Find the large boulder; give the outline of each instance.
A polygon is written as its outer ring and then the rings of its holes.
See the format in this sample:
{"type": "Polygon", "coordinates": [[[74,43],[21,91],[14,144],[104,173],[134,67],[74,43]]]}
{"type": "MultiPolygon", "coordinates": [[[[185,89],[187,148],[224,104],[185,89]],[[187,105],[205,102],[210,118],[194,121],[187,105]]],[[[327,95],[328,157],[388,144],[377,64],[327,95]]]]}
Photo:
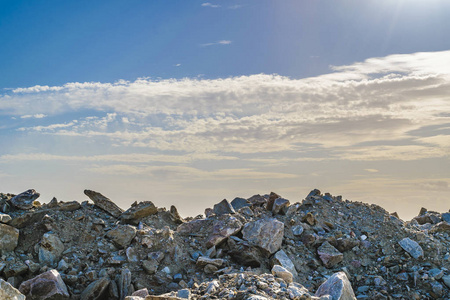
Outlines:
{"type": "Polygon", "coordinates": [[[414,241],[409,238],[405,238],[400,241],[399,240],[399,245],[414,258],[417,259],[420,257],[423,257],[424,253],[422,248],[418,243],[414,241]]]}
{"type": "Polygon", "coordinates": [[[19,235],[19,230],[11,226],[4,224],[0,224],[0,252],[8,251],[12,251],[17,247],[19,235]]]}
{"type": "Polygon", "coordinates": [[[156,214],[158,210],[156,206],[150,201],[143,201],[145,202],[140,202],[137,204],[131,206],[128,210],[123,213],[120,217],[124,222],[137,225],[141,219],[151,215],[156,214]]]}
{"type": "Polygon", "coordinates": [[[67,299],[70,297],[67,288],[58,271],[56,270],[50,270],[22,283],[19,288],[19,291],[25,295],[27,300],[58,300],[67,299]]]}
{"type": "Polygon", "coordinates": [[[12,286],[12,285],[0,278],[0,299],[5,300],[24,300],[27,298],[21,292],[12,286]]]}
{"type": "Polygon", "coordinates": [[[121,215],[124,211],[108,198],[97,192],[90,190],[84,190],[84,194],[90,198],[94,203],[97,206],[108,213],[117,218],[121,215]]]}
{"type": "Polygon", "coordinates": [[[130,225],[118,225],[117,227],[109,231],[106,236],[110,239],[118,246],[124,248],[128,246],[134,238],[136,236],[136,232],[137,232],[136,228],[130,225]]]}
{"type": "Polygon", "coordinates": [[[40,243],[39,250],[39,261],[41,264],[45,264],[50,266],[55,267],[58,262],[59,261],[64,250],[64,245],[57,235],[51,232],[46,232],[43,236],[40,243]]]}
{"type": "Polygon", "coordinates": [[[239,232],[242,228],[242,224],[239,220],[234,217],[230,216],[221,216],[213,223],[211,232],[208,237],[206,243],[206,247],[210,248],[211,247],[217,245],[229,237],[239,232]]]}
{"type": "Polygon", "coordinates": [[[281,246],[284,234],[284,224],[276,219],[272,218],[267,219],[260,219],[252,222],[246,223],[242,230],[243,239],[254,245],[259,247],[264,250],[269,254],[272,254],[279,250],[281,246]]]}
{"type": "Polygon", "coordinates": [[[319,287],[314,296],[320,297],[330,295],[332,300],[356,300],[356,298],[350,282],[344,272],[339,272],[334,274],[325,282],[319,287]]]}
{"type": "Polygon", "coordinates": [[[317,252],[325,267],[330,268],[331,268],[343,260],[343,254],[340,252],[328,242],[324,242],[317,250],[317,252]]]}
{"type": "Polygon", "coordinates": [[[34,190],[34,189],[30,189],[26,191],[19,194],[15,196],[11,199],[11,203],[16,207],[20,209],[27,210],[31,209],[34,205],[33,204],[33,202],[41,195],[34,190]]]}

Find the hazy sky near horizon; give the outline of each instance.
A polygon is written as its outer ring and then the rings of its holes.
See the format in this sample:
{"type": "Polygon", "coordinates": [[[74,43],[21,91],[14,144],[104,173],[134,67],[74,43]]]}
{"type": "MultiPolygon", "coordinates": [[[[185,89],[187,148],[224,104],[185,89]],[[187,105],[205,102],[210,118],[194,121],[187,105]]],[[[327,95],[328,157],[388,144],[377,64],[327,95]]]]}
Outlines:
{"type": "Polygon", "coordinates": [[[450,210],[450,38],[450,1],[442,0],[339,0],[271,1],[259,0],[237,1],[136,0],[126,1],[0,1],[0,135],[3,141],[0,151],[0,192],[19,193],[32,187],[41,193],[41,202],[47,202],[54,196],[63,201],[86,200],[83,189],[100,191],[126,209],[134,201],[151,200],[158,206],[176,205],[184,216],[198,214],[224,198],[245,197],[274,191],[294,202],[300,201],[313,188],[352,200],[378,204],[406,219],[415,216],[421,207],[441,211],[450,210]]]}

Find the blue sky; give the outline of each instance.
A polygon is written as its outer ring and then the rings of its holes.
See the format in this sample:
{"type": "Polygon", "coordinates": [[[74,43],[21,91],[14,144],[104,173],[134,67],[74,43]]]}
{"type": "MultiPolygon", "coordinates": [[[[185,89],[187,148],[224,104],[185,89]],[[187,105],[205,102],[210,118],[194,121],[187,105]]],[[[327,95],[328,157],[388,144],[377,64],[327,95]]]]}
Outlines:
{"type": "Polygon", "coordinates": [[[307,1],[174,1],[168,0],[116,1],[0,1],[0,135],[5,142],[0,151],[0,191],[16,193],[31,188],[41,191],[43,203],[55,196],[62,200],[83,200],[83,188],[98,190],[126,207],[136,200],[152,200],[159,206],[177,205],[185,215],[196,214],[221,199],[275,191],[294,201],[300,201],[310,189],[319,188],[351,199],[380,204],[409,218],[422,206],[448,211],[447,199],[450,193],[449,157],[450,129],[450,42],[448,38],[450,2],[445,0],[307,1]]]}

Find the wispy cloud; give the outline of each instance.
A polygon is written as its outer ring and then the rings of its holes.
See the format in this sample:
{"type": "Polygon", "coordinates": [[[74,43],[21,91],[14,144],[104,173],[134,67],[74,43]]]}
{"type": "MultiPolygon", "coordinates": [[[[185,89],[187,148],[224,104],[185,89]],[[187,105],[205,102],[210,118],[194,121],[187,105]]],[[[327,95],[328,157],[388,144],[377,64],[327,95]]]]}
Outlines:
{"type": "Polygon", "coordinates": [[[201,6],[204,7],[217,8],[221,7],[220,5],[209,3],[211,2],[204,2],[206,3],[202,3],[201,6]]]}
{"type": "Polygon", "coordinates": [[[211,43],[207,43],[199,45],[202,47],[205,47],[217,45],[228,45],[232,43],[232,41],[228,40],[222,40],[215,42],[211,43]]]}
{"type": "Polygon", "coordinates": [[[22,119],[34,118],[39,119],[44,118],[47,116],[44,114],[35,114],[33,115],[23,115],[19,117],[22,119]]]}

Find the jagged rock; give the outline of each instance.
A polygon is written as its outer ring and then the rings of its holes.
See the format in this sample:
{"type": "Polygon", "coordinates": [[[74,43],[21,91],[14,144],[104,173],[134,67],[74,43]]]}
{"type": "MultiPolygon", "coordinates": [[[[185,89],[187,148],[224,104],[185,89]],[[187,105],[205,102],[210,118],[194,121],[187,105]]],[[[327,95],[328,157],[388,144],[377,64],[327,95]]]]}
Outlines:
{"type": "Polygon", "coordinates": [[[447,287],[448,288],[450,289],[450,275],[446,275],[448,276],[444,276],[443,275],[442,280],[447,287]]]}
{"type": "Polygon", "coordinates": [[[40,242],[39,253],[39,261],[41,264],[45,264],[50,266],[54,268],[59,261],[64,250],[64,245],[61,241],[57,235],[51,232],[46,232],[43,236],[40,242]]]}
{"type": "Polygon", "coordinates": [[[284,234],[284,224],[276,219],[262,219],[245,224],[242,230],[243,238],[245,240],[256,246],[257,246],[265,250],[270,254],[272,254],[280,249],[282,242],[284,234]]]}
{"type": "Polygon", "coordinates": [[[262,206],[267,203],[267,199],[262,196],[258,194],[247,199],[247,200],[251,205],[256,207],[258,206],[262,206]]]}
{"type": "Polygon", "coordinates": [[[12,277],[19,276],[26,273],[28,270],[28,266],[21,261],[20,260],[18,261],[12,261],[7,263],[3,271],[5,277],[7,278],[12,277]]]}
{"type": "Polygon", "coordinates": [[[273,275],[278,276],[276,277],[282,278],[285,282],[290,283],[293,281],[293,274],[288,270],[285,268],[279,265],[274,265],[271,271],[273,275]]]}
{"type": "Polygon", "coordinates": [[[294,236],[298,236],[302,235],[302,234],[304,231],[304,227],[301,225],[295,225],[297,226],[293,226],[291,229],[294,236]]]}
{"type": "Polygon", "coordinates": [[[136,228],[130,225],[118,225],[117,227],[109,231],[106,235],[109,239],[111,239],[114,243],[120,247],[124,248],[128,246],[134,238],[136,235],[136,228]]]}
{"type": "Polygon", "coordinates": [[[32,211],[21,214],[13,218],[13,219],[7,224],[20,229],[35,223],[41,220],[49,211],[50,210],[40,210],[38,211],[32,211]]]}
{"type": "Polygon", "coordinates": [[[209,247],[215,246],[219,244],[227,238],[235,234],[241,230],[243,224],[239,220],[234,217],[230,216],[223,216],[214,221],[211,232],[207,239],[206,243],[206,247],[211,248],[209,247]]]}
{"type": "Polygon", "coordinates": [[[220,267],[223,265],[224,261],[223,259],[212,259],[208,257],[206,257],[200,256],[197,260],[196,265],[203,267],[209,264],[212,265],[219,267],[220,267]]]}
{"type": "Polygon", "coordinates": [[[414,241],[409,238],[405,238],[400,241],[399,240],[399,245],[414,258],[417,259],[420,257],[423,257],[424,253],[422,248],[418,243],[414,241]]]}
{"type": "Polygon", "coordinates": [[[317,222],[314,216],[311,212],[309,212],[302,218],[302,222],[305,222],[312,226],[314,226],[316,223],[317,222]]]}
{"type": "Polygon", "coordinates": [[[18,244],[19,234],[19,230],[11,226],[4,224],[0,224],[0,252],[11,251],[12,251],[16,248],[18,244]]]}
{"type": "Polygon", "coordinates": [[[266,208],[268,211],[272,211],[273,209],[273,207],[275,200],[279,198],[280,196],[277,194],[273,192],[271,192],[269,196],[269,200],[268,198],[266,208]]]}
{"type": "Polygon", "coordinates": [[[156,273],[158,268],[159,264],[156,260],[145,260],[143,261],[142,262],[142,266],[144,270],[145,270],[147,274],[151,275],[156,273]]]}
{"type": "Polygon", "coordinates": [[[108,288],[110,284],[111,280],[107,277],[103,277],[93,282],[86,287],[82,293],[80,297],[80,300],[96,300],[104,298],[108,291],[108,288]]]}
{"type": "Polygon", "coordinates": [[[273,265],[280,265],[289,271],[293,276],[297,276],[297,271],[296,271],[294,263],[292,261],[283,250],[279,250],[279,251],[275,253],[272,259],[273,265]]]}
{"type": "Polygon", "coordinates": [[[30,189],[26,191],[19,194],[15,196],[11,199],[11,203],[16,207],[20,209],[27,210],[33,208],[33,202],[38,198],[39,198],[40,194],[38,193],[33,189],[30,189]]]}
{"type": "Polygon", "coordinates": [[[430,231],[432,233],[443,232],[450,233],[450,223],[448,223],[444,221],[445,222],[441,222],[433,226],[430,231]]]}
{"type": "Polygon", "coordinates": [[[126,296],[130,296],[132,293],[131,273],[129,269],[123,269],[121,273],[119,284],[120,300],[123,300],[126,296]]]}
{"type": "Polygon", "coordinates": [[[21,292],[12,286],[12,285],[0,278],[0,299],[3,300],[24,300],[27,298],[21,292]]]}
{"type": "Polygon", "coordinates": [[[11,221],[12,218],[8,214],[0,213],[0,223],[2,223],[6,224],[10,221],[11,221]]]}
{"type": "Polygon", "coordinates": [[[69,298],[69,294],[67,288],[58,271],[54,270],[50,270],[22,283],[19,288],[19,291],[25,295],[27,299],[34,300],[42,300],[46,299],[53,300],[60,300],[69,298]]]}
{"type": "Polygon", "coordinates": [[[80,209],[81,207],[80,203],[76,201],[72,201],[68,202],[64,202],[59,205],[59,210],[64,211],[74,211],[80,209]]]}
{"type": "Polygon", "coordinates": [[[174,205],[171,205],[170,209],[170,213],[172,220],[173,221],[177,224],[180,224],[184,222],[183,218],[180,215],[177,209],[174,205]]]}
{"type": "Polygon", "coordinates": [[[97,206],[108,213],[117,218],[121,215],[124,211],[108,198],[97,192],[90,190],[84,190],[84,194],[90,198],[94,203],[97,206]]]}
{"type": "Polygon", "coordinates": [[[229,248],[228,254],[231,256],[234,261],[241,265],[246,266],[255,267],[259,267],[264,264],[267,255],[264,250],[258,247],[251,246],[247,241],[242,240],[238,238],[233,239],[229,238],[227,243],[227,247],[229,248]]]}
{"type": "Polygon", "coordinates": [[[279,197],[274,201],[272,211],[274,214],[278,214],[280,213],[285,215],[290,204],[290,201],[286,199],[279,197]]]}
{"type": "Polygon", "coordinates": [[[132,296],[135,296],[144,298],[149,295],[148,289],[146,288],[142,289],[136,291],[132,293],[132,296]]]}
{"type": "Polygon", "coordinates": [[[442,213],[441,216],[442,220],[448,223],[450,223],[450,213],[442,213]]]}
{"type": "Polygon", "coordinates": [[[246,199],[237,197],[231,201],[231,204],[235,211],[237,211],[242,208],[251,206],[251,205],[246,199]]]}
{"type": "Polygon", "coordinates": [[[141,219],[146,217],[157,213],[157,207],[150,201],[144,201],[132,206],[120,216],[120,219],[127,223],[137,225],[141,219]]]}
{"type": "Polygon", "coordinates": [[[328,242],[324,242],[317,250],[317,252],[325,267],[330,268],[331,268],[343,260],[343,254],[340,252],[328,242]]]}
{"type": "Polygon", "coordinates": [[[325,282],[319,287],[315,294],[315,296],[321,297],[326,295],[330,295],[332,300],[356,300],[356,297],[352,288],[351,284],[348,279],[344,272],[339,272],[334,274],[325,282]]]}
{"type": "Polygon", "coordinates": [[[213,209],[215,214],[218,215],[231,214],[235,214],[235,211],[233,207],[228,201],[228,200],[225,199],[220,202],[214,205],[213,209]]]}

